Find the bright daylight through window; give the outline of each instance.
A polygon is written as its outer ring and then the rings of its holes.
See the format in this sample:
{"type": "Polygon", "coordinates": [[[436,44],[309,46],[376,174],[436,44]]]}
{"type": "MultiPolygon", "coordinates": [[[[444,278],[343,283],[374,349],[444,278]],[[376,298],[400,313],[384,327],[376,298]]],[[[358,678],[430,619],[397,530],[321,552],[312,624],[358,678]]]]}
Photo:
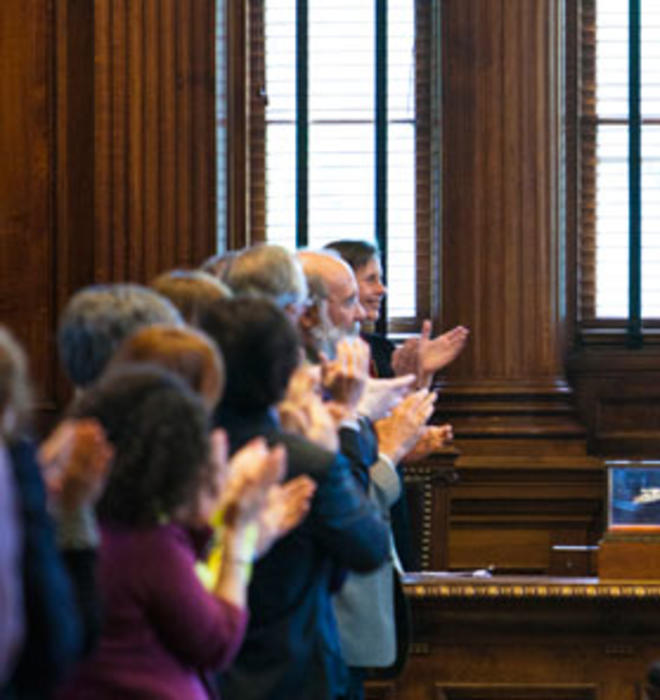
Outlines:
{"type": "Polygon", "coordinates": [[[264,19],[265,67],[265,234],[267,240],[294,248],[300,232],[300,197],[304,197],[306,243],[317,248],[336,238],[376,239],[377,195],[377,70],[386,70],[386,155],[387,271],[389,291],[388,316],[393,317],[416,316],[416,205],[415,14],[415,0],[388,0],[386,51],[379,58],[377,48],[376,2],[306,0],[306,55],[297,50],[297,31],[300,27],[300,4],[293,0],[266,0],[264,19]],[[301,89],[302,70],[302,89],[306,94],[306,120],[302,125],[297,94],[301,89]]]}

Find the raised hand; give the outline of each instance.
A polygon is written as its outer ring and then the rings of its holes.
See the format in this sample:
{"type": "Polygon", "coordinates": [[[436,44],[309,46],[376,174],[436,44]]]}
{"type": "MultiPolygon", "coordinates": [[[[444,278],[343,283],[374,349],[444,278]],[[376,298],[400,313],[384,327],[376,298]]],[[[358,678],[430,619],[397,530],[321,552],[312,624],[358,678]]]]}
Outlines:
{"type": "Polygon", "coordinates": [[[420,389],[406,398],[392,411],[391,415],[374,423],[378,439],[379,452],[388,456],[396,464],[412,449],[419,439],[426,423],[432,414],[436,398],[436,394],[425,389],[420,389]]]}
{"type": "Polygon", "coordinates": [[[453,440],[453,427],[449,424],[439,425],[425,426],[417,442],[411,450],[405,455],[404,459],[405,463],[419,461],[440,450],[453,440]]]}
{"type": "Polygon", "coordinates": [[[392,355],[392,368],[396,376],[404,376],[410,374],[417,376],[419,371],[419,337],[408,338],[403,344],[396,347],[392,355]]]}
{"type": "Polygon", "coordinates": [[[358,413],[375,421],[386,417],[412,389],[416,380],[416,375],[413,373],[390,379],[381,379],[369,378],[361,399],[357,407],[358,413]]]}
{"type": "Polygon", "coordinates": [[[49,497],[61,508],[69,511],[94,504],[101,495],[114,453],[113,448],[107,440],[101,424],[92,419],[70,420],[62,422],[40,446],[38,457],[49,497]]]}
{"type": "Polygon", "coordinates": [[[309,477],[304,474],[282,485],[276,484],[270,487],[258,520],[259,530],[256,548],[256,555],[261,556],[267,552],[275,541],[285,535],[299,524],[308,513],[313,495],[316,490],[316,483],[309,477]]]}
{"type": "Polygon", "coordinates": [[[338,343],[336,359],[331,361],[322,357],[322,385],[331,401],[343,405],[348,413],[354,413],[361,398],[369,375],[370,347],[359,338],[348,340],[343,340],[338,343]]]}
{"type": "Polygon", "coordinates": [[[469,335],[469,330],[462,326],[458,326],[431,340],[432,322],[427,319],[423,323],[419,341],[418,353],[419,357],[419,376],[421,385],[428,385],[435,373],[449,364],[458,356],[465,346],[469,335]]]}
{"type": "Polygon", "coordinates": [[[320,366],[304,365],[297,369],[290,381],[285,398],[277,407],[282,426],[285,430],[305,437],[312,442],[331,451],[337,451],[338,445],[337,424],[328,407],[322,402],[320,383],[320,366]]]}
{"type": "Polygon", "coordinates": [[[260,512],[265,502],[270,487],[283,479],[286,472],[286,451],[281,445],[269,450],[264,439],[260,437],[251,441],[234,455],[229,462],[226,482],[220,500],[220,508],[224,514],[223,522],[226,528],[244,528],[257,521],[260,512]]]}

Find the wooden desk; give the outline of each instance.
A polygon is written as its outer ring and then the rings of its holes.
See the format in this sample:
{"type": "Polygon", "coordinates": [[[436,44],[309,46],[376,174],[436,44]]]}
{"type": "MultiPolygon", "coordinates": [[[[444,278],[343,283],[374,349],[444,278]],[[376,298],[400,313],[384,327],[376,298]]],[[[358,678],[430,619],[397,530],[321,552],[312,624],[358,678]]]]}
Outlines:
{"type": "Polygon", "coordinates": [[[369,685],[367,697],[417,700],[640,700],[642,684],[648,664],[660,657],[660,584],[625,582],[608,583],[593,579],[568,579],[541,577],[494,577],[485,579],[424,573],[407,575],[405,584],[413,615],[413,648],[407,667],[399,680],[369,685]]]}

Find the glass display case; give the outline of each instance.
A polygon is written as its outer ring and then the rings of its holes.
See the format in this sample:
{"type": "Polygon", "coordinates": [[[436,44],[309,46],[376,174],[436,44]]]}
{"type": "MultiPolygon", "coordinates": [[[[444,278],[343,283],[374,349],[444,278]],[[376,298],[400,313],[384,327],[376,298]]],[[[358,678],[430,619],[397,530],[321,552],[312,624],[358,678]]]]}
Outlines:
{"type": "Polygon", "coordinates": [[[620,530],[627,531],[652,532],[656,530],[660,533],[660,462],[652,462],[608,461],[607,465],[608,475],[608,504],[607,523],[608,531],[613,532],[620,530]]]}
{"type": "Polygon", "coordinates": [[[613,461],[605,462],[607,473],[607,529],[599,544],[598,559],[598,574],[601,579],[649,581],[660,580],[660,461],[639,460],[613,461]]]}

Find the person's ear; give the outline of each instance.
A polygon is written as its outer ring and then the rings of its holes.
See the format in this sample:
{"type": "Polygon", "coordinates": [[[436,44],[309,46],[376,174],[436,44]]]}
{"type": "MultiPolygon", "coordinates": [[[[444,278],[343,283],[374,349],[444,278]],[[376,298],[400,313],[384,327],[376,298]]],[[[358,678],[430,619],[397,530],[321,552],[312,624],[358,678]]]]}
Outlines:
{"type": "Polygon", "coordinates": [[[319,325],[320,321],[320,316],[318,306],[317,304],[312,304],[307,306],[299,318],[299,323],[303,331],[309,331],[319,325]]]}

